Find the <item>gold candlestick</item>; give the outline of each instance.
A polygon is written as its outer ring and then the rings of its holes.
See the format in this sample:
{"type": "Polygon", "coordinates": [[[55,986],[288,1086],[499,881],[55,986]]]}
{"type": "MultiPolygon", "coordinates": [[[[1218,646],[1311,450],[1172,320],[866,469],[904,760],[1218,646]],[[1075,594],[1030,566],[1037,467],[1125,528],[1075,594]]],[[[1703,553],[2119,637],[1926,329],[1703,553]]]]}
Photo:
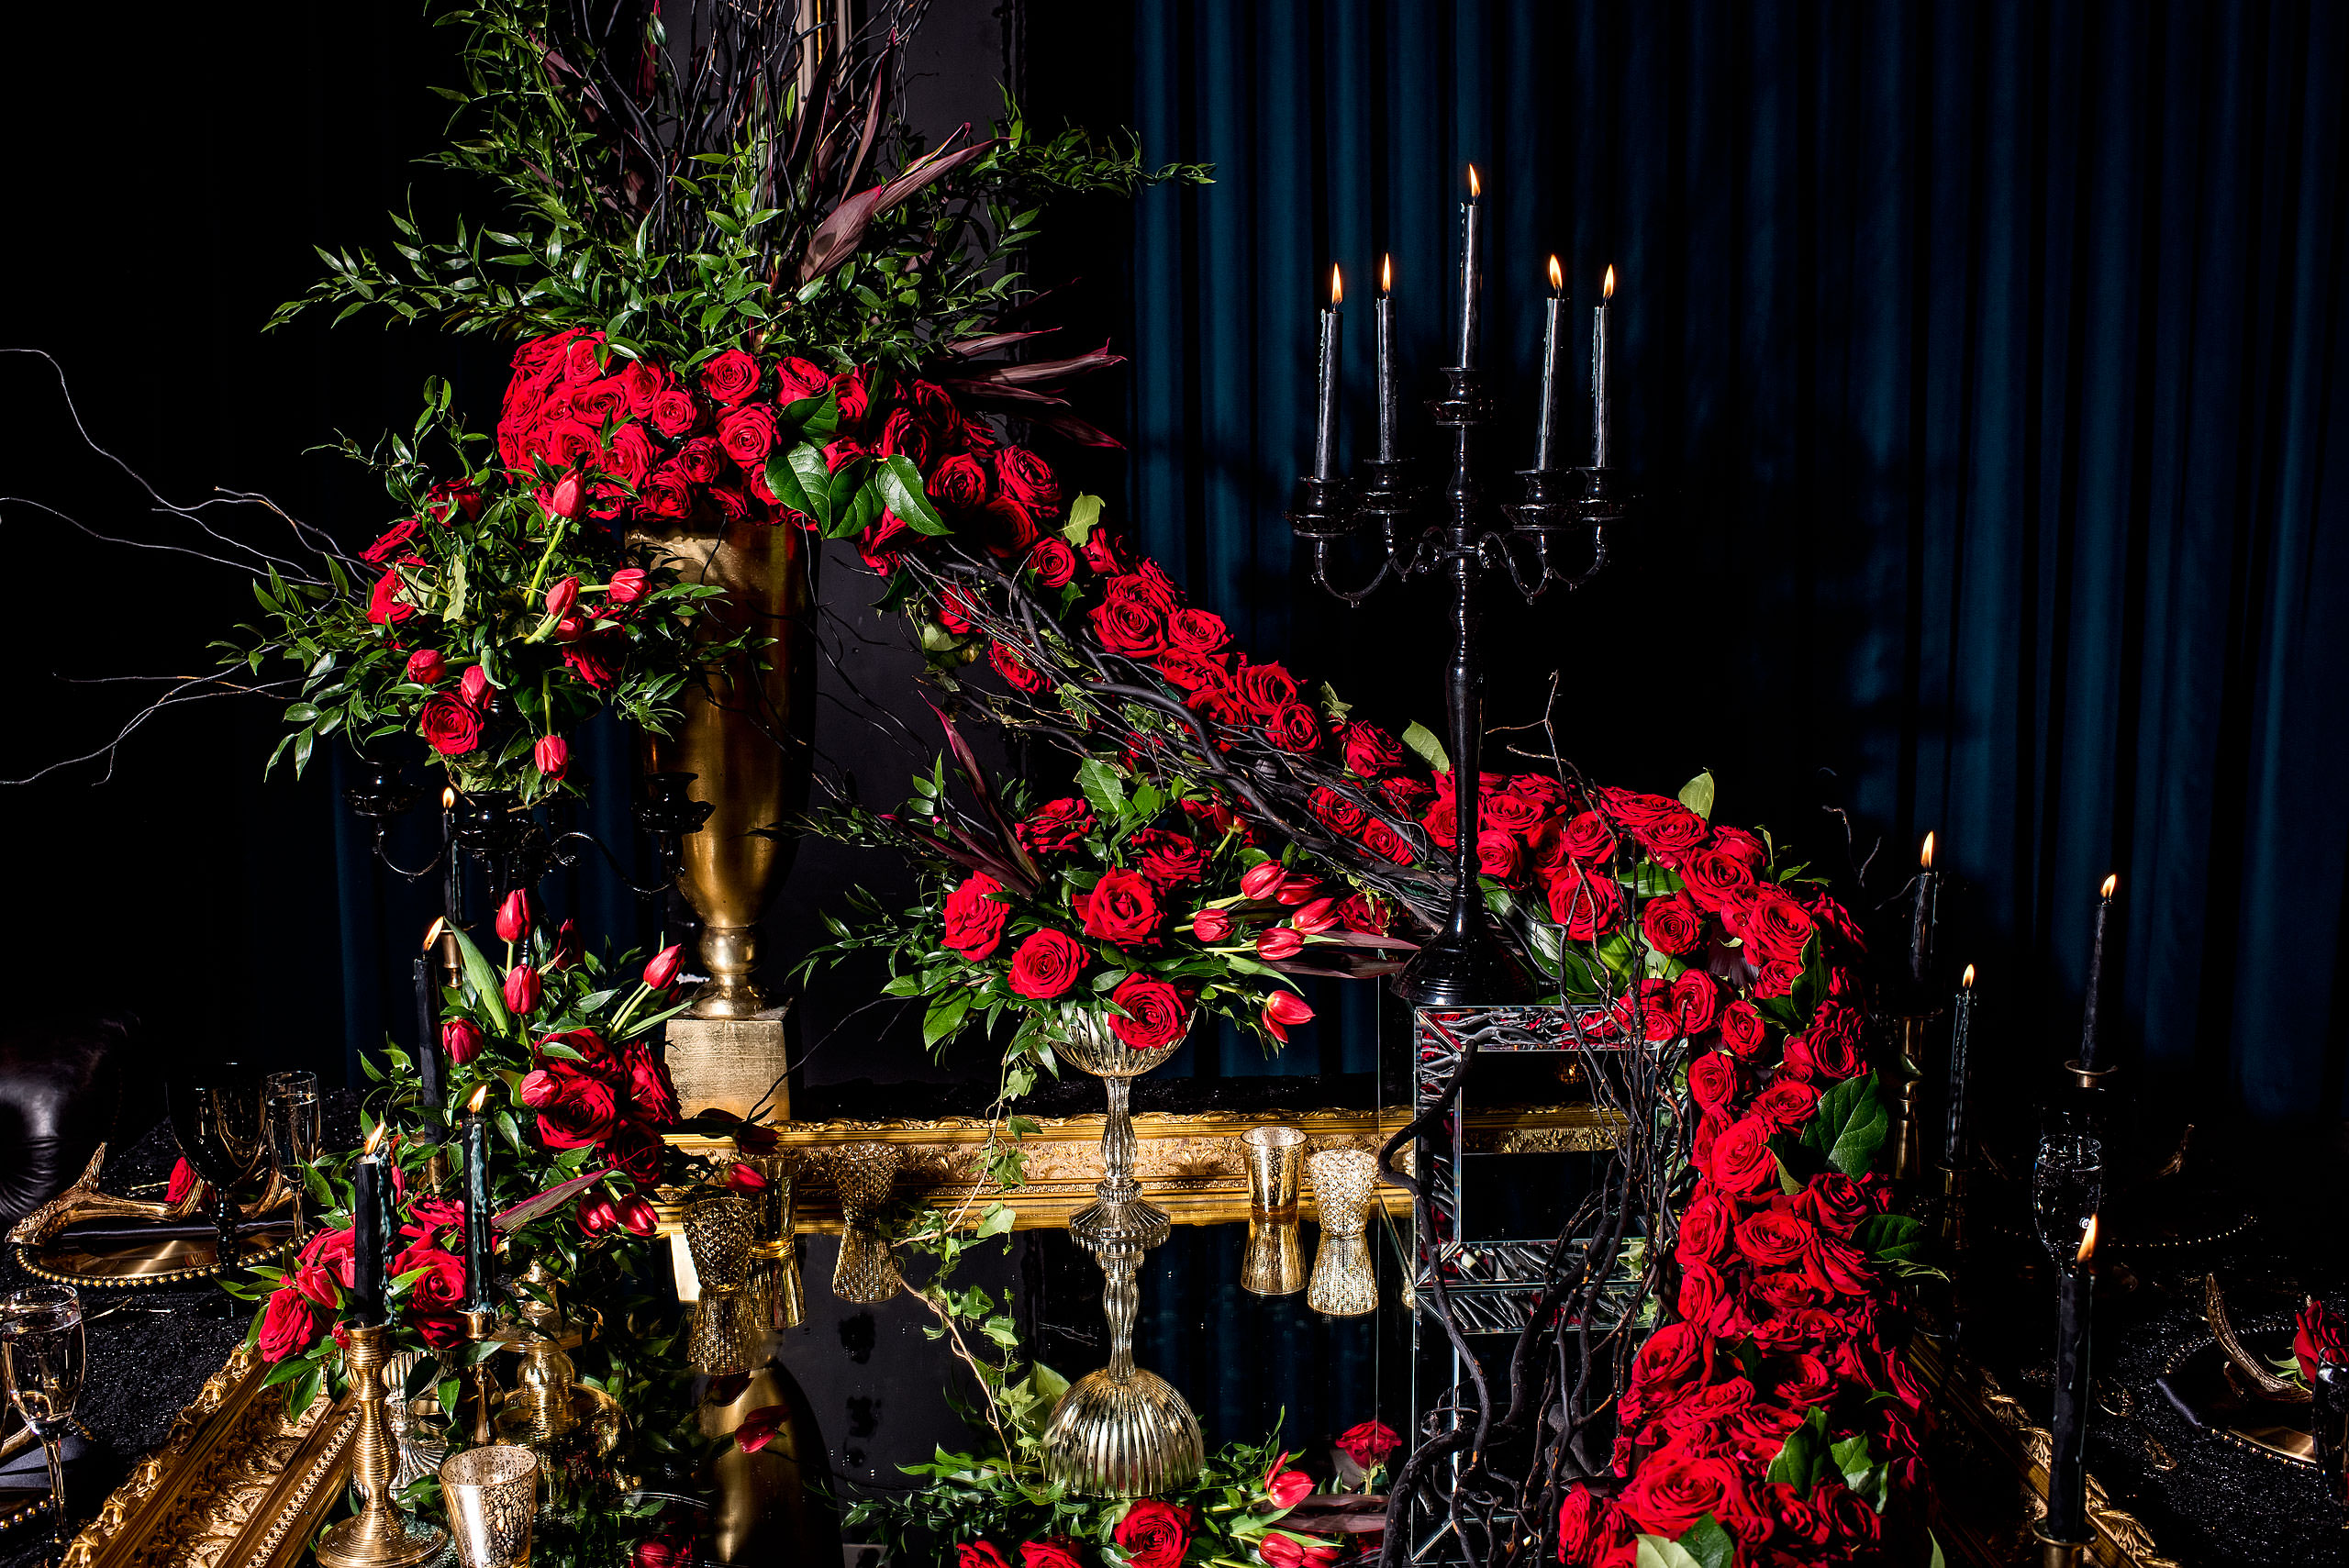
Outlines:
{"type": "Polygon", "coordinates": [[[349,1328],[346,1358],[360,1413],[354,1463],[354,1484],[363,1503],[360,1514],[329,1529],[315,1548],[320,1568],[414,1568],[441,1552],[447,1538],[441,1529],[409,1518],[391,1505],[390,1485],[396,1461],[381,1373],[388,1354],[388,1327],[377,1325],[349,1328]]]}
{"type": "MultiPolygon", "coordinates": [[[[480,1358],[465,1368],[462,1417],[467,1443],[477,1448],[493,1444],[492,1414],[495,1390],[494,1373],[489,1360],[480,1358]]],[[[467,1309],[463,1311],[468,1343],[476,1346],[497,1338],[495,1311],[487,1309],[467,1309]]]]}

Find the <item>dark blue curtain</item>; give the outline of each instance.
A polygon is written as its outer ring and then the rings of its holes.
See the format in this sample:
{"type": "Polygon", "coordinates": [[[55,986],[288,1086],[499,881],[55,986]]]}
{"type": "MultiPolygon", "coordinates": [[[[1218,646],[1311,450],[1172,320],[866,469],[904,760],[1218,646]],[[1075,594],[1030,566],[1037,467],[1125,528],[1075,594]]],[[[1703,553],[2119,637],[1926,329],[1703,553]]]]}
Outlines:
{"type": "MultiPolygon", "coordinates": [[[[1494,724],[1553,717],[1566,751],[1602,775],[1656,788],[1714,767],[1725,819],[1766,822],[1841,866],[1842,811],[1859,846],[1909,863],[1929,828],[1967,890],[1952,912],[2017,1062],[2054,1062],[2076,1024],[2097,883],[2117,870],[2126,890],[2113,950],[2122,1033],[2162,1080],[2276,1118],[2343,1114],[2345,806],[2340,677],[2349,643],[2349,487],[2343,82],[2349,79],[2349,8],[2312,4],[1598,4],[1142,0],[1133,17],[1133,119],[1152,157],[1212,161],[1215,183],[1144,196],[1131,239],[1134,455],[1128,498],[1150,547],[1248,639],[1389,717],[1436,717],[1431,606],[1407,593],[1345,613],[1303,582],[1281,514],[1308,450],[1311,312],[1334,261],[1362,303],[1381,250],[1393,251],[1409,365],[1431,371],[1453,296],[1447,273],[1464,164],[1481,167],[1491,200],[1492,294],[1523,466],[1544,256],[1563,258],[1579,322],[1609,262],[1620,270],[1615,347],[1619,446],[1645,501],[1622,562],[1581,596],[1494,617],[1494,724]]],[[[1367,418],[1368,311],[1351,309],[1353,450],[1367,418]]]]}

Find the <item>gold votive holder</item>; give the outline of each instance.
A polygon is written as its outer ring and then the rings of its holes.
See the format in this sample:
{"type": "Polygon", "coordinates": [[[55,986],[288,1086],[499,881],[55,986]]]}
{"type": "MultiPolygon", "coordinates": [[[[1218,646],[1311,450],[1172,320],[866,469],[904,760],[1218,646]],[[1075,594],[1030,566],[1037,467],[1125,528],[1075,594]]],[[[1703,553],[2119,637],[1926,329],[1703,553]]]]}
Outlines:
{"type": "Polygon", "coordinates": [[[1319,1151],[1307,1162],[1314,1191],[1321,1235],[1307,1293],[1307,1306],[1326,1316],[1347,1317],[1375,1313],[1378,1304],[1375,1265],[1366,1242],[1367,1214],[1377,1179],[1377,1159],[1365,1150],[1348,1148],[1319,1151]]]}
{"type": "Polygon", "coordinates": [[[905,1286],[886,1241],[878,1234],[877,1222],[890,1197],[901,1155],[898,1146],[875,1140],[841,1144],[831,1160],[832,1173],[842,1215],[843,1229],[831,1288],[840,1300],[856,1305],[876,1305],[893,1299],[905,1286]]]}
{"type": "Polygon", "coordinates": [[[1295,1220],[1261,1221],[1250,1219],[1241,1276],[1241,1289],[1263,1296],[1286,1296],[1305,1289],[1308,1275],[1302,1249],[1300,1224],[1295,1220]]]}
{"type": "Polygon", "coordinates": [[[767,1326],[763,1302],[751,1279],[756,1257],[757,1207],[749,1198],[729,1194],[700,1197],[685,1206],[683,1226],[701,1287],[689,1327],[687,1360],[695,1371],[714,1376],[747,1372],[765,1363],[767,1326]]]}
{"type": "Polygon", "coordinates": [[[1241,1281],[1243,1290],[1265,1296],[1288,1296],[1306,1287],[1307,1273],[1301,1245],[1298,1215],[1307,1139],[1299,1129],[1283,1125],[1252,1128],[1238,1139],[1250,1184],[1250,1220],[1241,1281]]]}
{"type": "Polygon", "coordinates": [[[796,1242],[796,1184],[800,1164],[799,1157],[794,1151],[742,1157],[741,1161],[768,1184],[752,1199],[757,1210],[758,1286],[765,1309],[768,1328],[778,1331],[798,1327],[805,1321],[805,1292],[796,1242]]]}
{"type": "Polygon", "coordinates": [[[314,1551],[320,1568],[415,1568],[440,1553],[448,1537],[439,1528],[409,1518],[395,1507],[390,1498],[397,1461],[383,1373],[388,1358],[390,1331],[384,1324],[349,1327],[346,1362],[360,1416],[353,1457],[353,1485],[361,1498],[361,1512],[327,1530],[314,1551]]]}
{"type": "Polygon", "coordinates": [[[532,1526],[538,1507],[539,1460],[530,1448],[501,1444],[464,1450],[450,1457],[440,1467],[440,1475],[460,1568],[527,1568],[529,1560],[532,1526]]]}

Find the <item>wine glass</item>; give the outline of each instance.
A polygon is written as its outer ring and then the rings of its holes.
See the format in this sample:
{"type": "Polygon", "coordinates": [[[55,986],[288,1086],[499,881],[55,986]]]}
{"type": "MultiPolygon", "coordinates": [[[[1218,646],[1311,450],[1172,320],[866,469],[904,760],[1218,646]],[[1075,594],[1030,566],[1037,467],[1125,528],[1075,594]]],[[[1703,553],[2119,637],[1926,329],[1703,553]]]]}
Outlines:
{"type": "Polygon", "coordinates": [[[281,1072],[269,1074],[262,1081],[268,1145],[276,1180],[288,1192],[297,1244],[306,1238],[306,1167],[317,1157],[322,1133],[322,1110],[317,1074],[305,1072],[281,1072]]]}
{"type": "Polygon", "coordinates": [[[2061,1126],[2043,1134],[2034,1161],[2032,1188],[2035,1228],[2043,1247],[2060,1267],[2073,1266],[2088,1223],[2100,1207],[2103,1177],[2101,1140],[2090,1133],[2061,1126]]]}
{"type": "Polygon", "coordinates": [[[224,1270],[233,1265],[238,1254],[237,1236],[239,1214],[233,1188],[254,1173],[266,1149],[259,1082],[229,1066],[197,1076],[174,1078],[167,1084],[167,1105],[173,1129],[182,1151],[196,1172],[212,1186],[218,1262],[224,1270]]]}
{"type": "Polygon", "coordinates": [[[60,1285],[39,1285],[17,1291],[0,1298],[0,1371],[10,1398],[28,1426],[44,1445],[50,1473],[52,1542],[63,1544],[65,1504],[61,1451],[83,1375],[86,1358],[82,1307],[74,1289],[60,1285]]]}

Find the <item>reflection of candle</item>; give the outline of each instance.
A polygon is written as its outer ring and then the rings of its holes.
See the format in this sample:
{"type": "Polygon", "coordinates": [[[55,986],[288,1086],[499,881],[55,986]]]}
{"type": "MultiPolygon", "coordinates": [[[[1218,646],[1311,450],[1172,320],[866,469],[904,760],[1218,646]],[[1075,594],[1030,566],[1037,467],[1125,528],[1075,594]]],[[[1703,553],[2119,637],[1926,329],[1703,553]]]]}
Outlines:
{"type": "Polygon", "coordinates": [[[2081,1069],[2095,1070],[2099,1045],[2099,1008],[2107,926],[2117,889],[2117,874],[2109,875],[2102,885],[2096,913],[2090,967],[2087,975],[2083,1028],[2078,1061],[2081,1069]]]}
{"type": "Polygon", "coordinates": [[[1929,831],[1923,841],[1912,915],[1912,931],[1909,962],[1912,982],[1922,985],[1932,960],[1937,919],[1938,874],[1933,868],[1935,835],[1929,831]]]}
{"type": "Polygon", "coordinates": [[[1391,254],[1382,257],[1380,285],[1374,303],[1377,391],[1377,458],[1384,462],[1395,460],[1397,432],[1399,388],[1397,381],[1394,331],[1393,271],[1391,254]]]}
{"type": "Polygon", "coordinates": [[[2084,1539],[2087,1534],[2084,1449],[2087,1412],[2094,1273],[2092,1263],[2098,1228],[2097,1218],[2091,1214],[2073,1265],[2061,1271],[2055,1378],[2045,1532],[2049,1539],[2070,1543],[2084,1539]]]}
{"type": "Polygon", "coordinates": [[[417,1062],[422,1082],[422,1101],[427,1114],[437,1120],[444,1109],[443,1062],[437,1022],[437,987],[432,971],[436,962],[435,950],[445,922],[437,918],[426,934],[423,948],[413,962],[413,980],[417,1023],[417,1062]]]}
{"type": "Polygon", "coordinates": [[[1473,163],[1468,169],[1469,195],[1462,206],[1464,220],[1464,237],[1462,268],[1462,306],[1460,321],[1459,362],[1461,368],[1474,368],[1476,362],[1478,339],[1478,295],[1481,280],[1481,180],[1473,163]]]}
{"type": "Polygon", "coordinates": [[[1560,368],[1564,351],[1564,321],[1563,272],[1558,257],[1550,256],[1547,272],[1552,294],[1545,304],[1542,373],[1535,470],[1547,472],[1554,468],[1554,441],[1560,394],[1560,368]]]}
{"type": "Polygon", "coordinates": [[[487,1120],[482,1107],[490,1085],[484,1084],[473,1095],[463,1119],[466,1192],[465,1195],[467,1308],[485,1312],[495,1307],[495,1285],[494,1271],[487,1120]]]}
{"type": "Polygon", "coordinates": [[[388,1123],[379,1123],[352,1170],[353,1262],[352,1322],[362,1327],[384,1323],[384,1203],[388,1187],[384,1156],[380,1149],[388,1123]]]}
{"type": "Polygon", "coordinates": [[[1955,1000],[1951,1040],[1944,1165],[1954,1171],[1960,1169],[1963,1157],[1968,1077],[1967,1053],[1975,997],[1976,967],[1970,964],[1965,968],[1955,1000]]]}
{"type": "Polygon", "coordinates": [[[1594,309],[1592,350],[1592,390],[1594,426],[1593,467],[1604,469],[1609,465],[1611,418],[1609,381],[1609,330],[1611,299],[1615,284],[1615,272],[1610,263],[1604,276],[1601,303],[1594,309]]]}
{"type": "Polygon", "coordinates": [[[1317,425],[1314,473],[1317,478],[1327,480],[1335,477],[1337,456],[1337,436],[1341,347],[1341,306],[1342,300],[1342,281],[1340,268],[1332,265],[1330,305],[1321,311],[1320,319],[1317,425]]]}
{"type": "Polygon", "coordinates": [[[462,924],[462,875],[454,827],[456,793],[452,787],[444,787],[442,798],[441,828],[443,861],[443,916],[452,925],[462,924]]]}

